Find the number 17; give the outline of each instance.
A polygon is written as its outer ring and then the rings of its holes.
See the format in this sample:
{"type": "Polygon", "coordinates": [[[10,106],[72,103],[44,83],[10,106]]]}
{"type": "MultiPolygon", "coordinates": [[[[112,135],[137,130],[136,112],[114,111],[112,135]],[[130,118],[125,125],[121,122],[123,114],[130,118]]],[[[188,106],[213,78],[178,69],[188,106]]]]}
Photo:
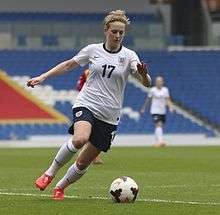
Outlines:
{"type": "Polygon", "coordinates": [[[107,76],[108,77],[106,78],[110,78],[113,71],[114,71],[115,67],[115,66],[110,65],[106,65],[106,64],[102,66],[103,70],[102,78],[103,77],[105,77],[106,75],[107,67],[109,71],[109,72],[107,76]]]}

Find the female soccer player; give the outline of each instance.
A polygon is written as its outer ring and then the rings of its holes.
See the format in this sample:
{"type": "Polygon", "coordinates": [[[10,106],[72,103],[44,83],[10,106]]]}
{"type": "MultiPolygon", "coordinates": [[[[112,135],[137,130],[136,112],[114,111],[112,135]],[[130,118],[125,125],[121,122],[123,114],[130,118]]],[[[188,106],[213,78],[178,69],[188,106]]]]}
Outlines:
{"type": "Polygon", "coordinates": [[[131,74],[146,87],[149,87],[151,80],[145,63],[140,63],[138,56],[135,52],[123,46],[122,43],[125,33],[126,27],[130,22],[124,11],[116,10],[109,13],[104,20],[104,24],[105,42],[103,43],[89,45],[82,49],[77,55],[70,59],[59,64],[47,72],[31,79],[27,83],[28,86],[33,87],[41,83],[46,79],[52,76],[62,74],[79,66],[84,66],[89,64],[89,69],[91,73],[88,79],[79,94],[73,107],[73,123],[69,130],[72,135],[70,140],[62,145],[49,168],[35,182],[38,189],[43,190],[49,185],[59,169],[70,160],[77,151],[82,148],[75,162],[67,171],[63,178],[57,184],[54,189],[52,198],[55,200],[64,200],[64,189],[79,179],[84,175],[92,161],[99,155],[101,151],[107,152],[115,135],[120,117],[120,112],[123,100],[125,87],[129,74],[131,74]]]}
{"type": "Polygon", "coordinates": [[[151,113],[153,120],[155,124],[155,137],[156,141],[154,145],[157,147],[165,146],[166,144],[164,143],[163,136],[163,126],[166,121],[166,107],[167,105],[171,113],[172,111],[173,113],[173,105],[170,98],[169,93],[168,87],[164,87],[164,82],[163,77],[160,76],[156,77],[156,86],[151,88],[149,93],[145,100],[145,102],[141,110],[142,115],[145,111],[146,107],[150,100],[151,104],[150,113],[151,113]]]}
{"type": "MultiPolygon", "coordinates": [[[[80,74],[79,78],[77,82],[76,88],[78,91],[82,91],[81,90],[89,76],[90,72],[89,69],[85,69],[81,75],[80,74]]],[[[103,162],[99,154],[93,161],[93,164],[103,164],[103,162]]]]}

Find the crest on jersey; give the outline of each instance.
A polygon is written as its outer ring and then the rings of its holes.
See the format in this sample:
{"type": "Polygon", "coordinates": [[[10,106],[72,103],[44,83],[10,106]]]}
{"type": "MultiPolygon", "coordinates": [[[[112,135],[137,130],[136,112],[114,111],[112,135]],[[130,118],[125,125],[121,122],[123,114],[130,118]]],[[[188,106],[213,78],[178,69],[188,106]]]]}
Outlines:
{"type": "Polygon", "coordinates": [[[118,60],[120,64],[126,63],[125,62],[125,57],[123,57],[119,56],[118,60]]]}
{"type": "Polygon", "coordinates": [[[82,115],[82,111],[77,111],[79,112],[76,112],[75,116],[78,117],[80,117],[82,115]]]}

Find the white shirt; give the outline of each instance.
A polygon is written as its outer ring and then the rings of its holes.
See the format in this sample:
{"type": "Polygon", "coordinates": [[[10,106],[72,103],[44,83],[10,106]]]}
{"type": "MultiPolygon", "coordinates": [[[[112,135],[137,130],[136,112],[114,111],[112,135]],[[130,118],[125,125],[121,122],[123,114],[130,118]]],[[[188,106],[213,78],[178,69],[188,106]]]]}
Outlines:
{"type": "Polygon", "coordinates": [[[125,87],[129,74],[137,72],[137,65],[140,61],[136,53],[133,51],[123,46],[121,48],[118,52],[113,53],[108,51],[103,43],[93,44],[89,45],[84,48],[75,56],[73,58],[76,62],[82,66],[89,65],[90,74],[85,84],[82,89],[79,93],[77,97],[76,101],[73,107],[77,107],[82,106],[87,108],[93,113],[95,117],[101,120],[111,124],[117,125],[119,121],[124,95],[124,91],[125,87]]]}
{"type": "Polygon", "coordinates": [[[150,113],[153,114],[162,114],[160,115],[166,114],[166,103],[167,105],[166,99],[169,98],[169,91],[167,87],[163,87],[160,89],[159,89],[156,87],[152,87],[150,90],[149,95],[148,95],[152,100],[151,99],[151,104],[150,113]]]}

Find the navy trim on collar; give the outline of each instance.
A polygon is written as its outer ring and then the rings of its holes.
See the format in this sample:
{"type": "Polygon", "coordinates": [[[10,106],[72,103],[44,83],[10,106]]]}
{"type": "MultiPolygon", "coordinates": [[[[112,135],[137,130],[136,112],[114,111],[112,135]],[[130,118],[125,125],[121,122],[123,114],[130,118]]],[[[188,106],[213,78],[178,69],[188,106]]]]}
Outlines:
{"type": "Polygon", "coordinates": [[[109,53],[114,54],[120,52],[122,48],[122,44],[120,47],[117,51],[109,51],[106,47],[105,43],[103,43],[103,49],[109,53]]]}

